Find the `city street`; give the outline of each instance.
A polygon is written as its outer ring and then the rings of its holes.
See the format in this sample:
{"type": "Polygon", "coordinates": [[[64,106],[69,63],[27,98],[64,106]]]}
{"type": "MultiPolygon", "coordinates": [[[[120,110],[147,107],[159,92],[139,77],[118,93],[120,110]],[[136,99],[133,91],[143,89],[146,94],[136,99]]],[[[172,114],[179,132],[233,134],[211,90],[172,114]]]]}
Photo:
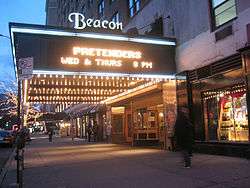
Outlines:
{"type": "MultiPolygon", "coordinates": [[[[199,154],[194,154],[193,159],[193,165],[191,169],[187,169],[183,168],[179,153],[168,152],[154,148],[133,148],[128,146],[100,143],[93,143],[89,144],[82,140],[78,139],[73,142],[68,138],[54,138],[53,142],[49,143],[47,138],[34,139],[26,148],[25,155],[24,188],[55,188],[59,187],[61,188],[82,187],[86,188],[91,187],[106,187],[110,188],[135,187],[178,187],[176,188],[188,187],[192,188],[197,187],[209,187],[213,188],[226,187],[248,188],[250,184],[250,161],[245,159],[199,154]]],[[[7,187],[11,184],[15,182],[15,173],[14,168],[15,164],[13,161],[13,169],[9,171],[3,187],[7,187]]]]}

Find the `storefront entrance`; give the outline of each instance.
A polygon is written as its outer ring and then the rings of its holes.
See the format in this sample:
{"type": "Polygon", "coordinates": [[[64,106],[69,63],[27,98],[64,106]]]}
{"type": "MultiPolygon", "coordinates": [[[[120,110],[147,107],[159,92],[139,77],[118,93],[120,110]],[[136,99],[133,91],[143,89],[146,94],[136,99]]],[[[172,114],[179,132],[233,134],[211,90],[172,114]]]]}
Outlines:
{"type": "Polygon", "coordinates": [[[177,78],[183,78],[183,80],[177,80],[177,95],[178,107],[184,106],[189,108],[189,114],[194,126],[195,139],[196,141],[195,148],[197,151],[215,154],[219,154],[244,157],[249,156],[249,142],[250,138],[249,133],[249,84],[247,70],[248,65],[244,64],[249,61],[247,54],[243,60],[239,53],[238,53],[231,56],[195,70],[180,73],[177,78]]]}

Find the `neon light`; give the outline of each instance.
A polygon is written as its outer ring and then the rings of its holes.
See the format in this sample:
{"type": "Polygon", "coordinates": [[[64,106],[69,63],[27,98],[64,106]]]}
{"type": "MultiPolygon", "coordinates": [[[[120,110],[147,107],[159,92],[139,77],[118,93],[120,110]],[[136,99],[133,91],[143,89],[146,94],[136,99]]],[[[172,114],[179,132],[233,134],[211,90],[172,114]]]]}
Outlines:
{"type": "Polygon", "coordinates": [[[24,80],[24,91],[23,104],[25,105],[27,102],[27,93],[28,89],[27,91],[28,85],[28,81],[26,80],[24,80]]]}
{"type": "Polygon", "coordinates": [[[49,75],[61,75],[62,77],[66,75],[71,76],[75,75],[76,76],[87,76],[104,77],[119,77],[117,78],[124,77],[134,78],[157,79],[175,79],[175,75],[162,75],[144,74],[132,74],[116,73],[92,72],[80,72],[62,71],[55,71],[37,70],[33,70],[33,74],[43,74],[44,76],[49,75]]]}
{"type": "Polygon", "coordinates": [[[117,95],[110,97],[100,102],[100,103],[104,104],[105,103],[109,104],[113,102],[112,101],[114,102],[115,100],[119,100],[119,98],[123,97],[132,93],[140,90],[154,85],[160,81],[161,80],[157,80],[153,82],[149,82],[145,84],[139,86],[132,89],[130,89],[117,95]]]}
{"type": "Polygon", "coordinates": [[[138,51],[121,50],[111,49],[105,49],[95,48],[79,47],[75,46],[77,47],[73,47],[73,55],[89,56],[96,57],[112,57],[116,58],[133,59],[139,59],[142,57],[142,53],[138,51]]]}
{"type": "Polygon", "coordinates": [[[120,60],[109,60],[99,59],[95,59],[95,61],[97,65],[97,66],[101,66],[114,67],[121,67],[122,65],[122,61],[120,60]]]}
{"type": "Polygon", "coordinates": [[[67,58],[61,57],[61,63],[64,64],[71,64],[76,65],[80,63],[80,60],[78,58],[70,57],[65,57],[67,58]]]}
{"type": "Polygon", "coordinates": [[[175,42],[162,40],[155,39],[151,39],[137,38],[129,38],[130,43],[131,42],[142,43],[152,44],[165,45],[175,46],[176,44],[175,42]]]}
{"type": "Polygon", "coordinates": [[[138,43],[152,44],[165,45],[170,46],[174,46],[177,44],[176,43],[172,41],[148,38],[134,38],[116,35],[103,34],[83,33],[77,33],[64,31],[50,30],[40,29],[36,29],[18,28],[12,27],[11,30],[12,35],[14,32],[25,33],[49,35],[63,36],[87,38],[102,39],[107,40],[122,41],[126,41],[138,43]]]}
{"type": "Polygon", "coordinates": [[[14,61],[16,77],[18,81],[16,55],[14,45],[14,33],[17,32],[24,33],[39,34],[43,34],[59,36],[63,36],[76,37],[85,38],[102,39],[107,40],[122,41],[126,41],[138,43],[153,44],[172,46],[175,46],[176,44],[175,42],[166,40],[154,39],[146,38],[148,39],[140,38],[134,38],[116,35],[103,34],[83,33],[77,33],[64,31],[50,30],[40,29],[20,28],[13,26],[11,28],[11,34],[12,52],[14,61]]]}
{"type": "Polygon", "coordinates": [[[85,16],[83,14],[79,13],[76,13],[74,12],[69,14],[68,19],[69,21],[74,23],[74,28],[80,30],[81,30],[87,27],[101,28],[115,30],[115,29],[120,30],[124,29],[123,28],[123,26],[121,22],[119,22],[117,23],[112,21],[110,22],[106,20],[95,20],[90,18],[85,20],[85,16]]]}
{"type": "Polygon", "coordinates": [[[15,73],[17,81],[18,81],[18,74],[16,61],[16,57],[14,45],[14,36],[12,30],[10,35],[11,35],[12,52],[13,58],[14,63],[15,73]]]}

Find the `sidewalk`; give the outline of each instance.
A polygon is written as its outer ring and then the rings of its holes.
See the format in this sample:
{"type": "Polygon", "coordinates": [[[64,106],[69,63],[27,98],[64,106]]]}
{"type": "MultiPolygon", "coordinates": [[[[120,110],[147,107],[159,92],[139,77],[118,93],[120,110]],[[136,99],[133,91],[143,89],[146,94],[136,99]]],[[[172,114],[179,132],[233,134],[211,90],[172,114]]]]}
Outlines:
{"type": "Polygon", "coordinates": [[[2,170],[2,169],[5,165],[5,164],[7,161],[13,149],[11,148],[9,148],[1,146],[0,151],[1,152],[0,155],[0,174],[2,170]]]}
{"type": "MultiPolygon", "coordinates": [[[[55,138],[52,143],[48,143],[48,139],[39,139],[33,140],[31,144],[26,147],[25,155],[24,188],[73,188],[77,187],[82,188],[118,188],[142,188],[164,188],[168,187],[173,188],[193,188],[200,187],[219,188],[223,187],[228,188],[232,187],[243,188],[249,188],[250,182],[250,161],[245,159],[228,157],[199,154],[194,154],[193,161],[193,165],[191,169],[185,169],[182,165],[180,154],[155,149],[145,148],[134,148],[119,145],[94,143],[89,144],[82,140],[76,140],[73,142],[67,138],[55,138]]],[[[4,186],[5,187],[11,183],[15,182],[15,171],[14,167],[7,176],[4,186]]]]}

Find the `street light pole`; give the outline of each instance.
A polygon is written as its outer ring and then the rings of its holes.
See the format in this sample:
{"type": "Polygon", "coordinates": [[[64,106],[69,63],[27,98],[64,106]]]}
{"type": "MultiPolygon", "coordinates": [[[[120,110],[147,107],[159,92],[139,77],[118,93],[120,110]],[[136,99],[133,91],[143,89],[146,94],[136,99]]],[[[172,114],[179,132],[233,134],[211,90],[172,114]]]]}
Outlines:
{"type": "MultiPolygon", "coordinates": [[[[21,83],[20,79],[16,78],[18,79],[18,89],[17,104],[18,102],[17,107],[17,111],[18,123],[18,127],[20,131],[22,121],[21,120],[21,83]]],[[[16,148],[16,156],[17,164],[16,175],[17,185],[19,185],[19,187],[22,187],[22,177],[20,177],[20,159],[19,150],[20,149],[16,148]]],[[[0,37],[3,37],[8,39],[11,40],[10,37],[6,36],[7,35],[0,34],[0,37]]]]}

